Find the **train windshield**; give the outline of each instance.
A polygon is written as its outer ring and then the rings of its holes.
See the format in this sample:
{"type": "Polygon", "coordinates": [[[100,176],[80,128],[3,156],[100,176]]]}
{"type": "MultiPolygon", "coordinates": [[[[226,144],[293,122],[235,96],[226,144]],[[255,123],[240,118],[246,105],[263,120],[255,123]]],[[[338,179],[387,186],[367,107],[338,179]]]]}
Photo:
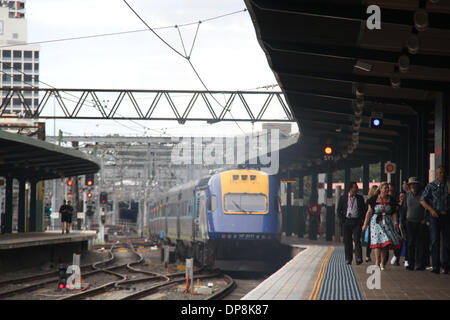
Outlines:
{"type": "Polygon", "coordinates": [[[230,212],[263,212],[267,210],[267,197],[263,194],[238,193],[229,193],[224,196],[224,207],[225,211],[230,212]]]}

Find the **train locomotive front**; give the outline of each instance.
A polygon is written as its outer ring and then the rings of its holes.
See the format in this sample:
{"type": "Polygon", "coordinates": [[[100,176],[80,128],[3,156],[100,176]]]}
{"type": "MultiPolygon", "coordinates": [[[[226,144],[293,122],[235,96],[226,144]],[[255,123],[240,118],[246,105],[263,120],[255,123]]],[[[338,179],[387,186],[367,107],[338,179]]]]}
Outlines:
{"type": "Polygon", "coordinates": [[[215,263],[223,268],[225,266],[249,265],[266,261],[277,251],[281,235],[281,222],[279,188],[279,181],[276,176],[270,175],[260,171],[243,169],[226,171],[211,177],[208,186],[209,201],[208,206],[208,246],[213,248],[215,255],[215,263]]]}
{"type": "Polygon", "coordinates": [[[153,199],[154,206],[149,217],[149,231],[156,237],[164,233],[164,241],[176,245],[176,254],[179,258],[194,257],[195,261],[211,266],[221,266],[236,263],[242,264],[248,261],[267,261],[279,247],[281,234],[281,212],[279,192],[279,180],[276,176],[267,174],[261,171],[245,169],[236,169],[221,172],[193,183],[174,188],[159,199],[153,199]]]}

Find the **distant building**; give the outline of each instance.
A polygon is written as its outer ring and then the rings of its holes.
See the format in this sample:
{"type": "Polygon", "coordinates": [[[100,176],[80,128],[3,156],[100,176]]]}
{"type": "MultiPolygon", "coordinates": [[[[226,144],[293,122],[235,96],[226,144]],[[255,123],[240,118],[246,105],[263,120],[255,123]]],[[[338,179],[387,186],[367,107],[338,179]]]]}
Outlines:
{"type": "MultiPolygon", "coordinates": [[[[25,92],[21,95],[10,96],[9,88],[16,88],[39,87],[39,45],[27,45],[27,25],[25,9],[25,1],[8,1],[0,0],[0,85],[2,89],[2,106],[7,102],[6,113],[18,113],[24,115],[26,110],[24,103],[29,107],[32,112],[37,108],[39,101],[38,93],[30,92],[25,92]]],[[[0,114],[2,109],[0,106],[0,114]]]]}

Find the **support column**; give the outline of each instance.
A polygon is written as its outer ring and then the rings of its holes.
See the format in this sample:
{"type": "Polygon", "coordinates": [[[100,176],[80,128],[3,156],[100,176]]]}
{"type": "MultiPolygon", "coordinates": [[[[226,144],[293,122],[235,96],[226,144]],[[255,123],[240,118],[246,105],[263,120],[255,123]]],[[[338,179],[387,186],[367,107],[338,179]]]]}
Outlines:
{"type": "Polygon", "coordinates": [[[26,222],[25,201],[25,188],[26,180],[20,178],[19,183],[19,189],[18,210],[18,232],[26,232],[26,222]]]}
{"type": "Polygon", "coordinates": [[[434,130],[434,142],[435,164],[436,169],[441,165],[447,165],[447,173],[449,169],[448,164],[449,159],[447,158],[448,152],[446,149],[446,145],[445,143],[448,138],[448,132],[449,128],[447,126],[450,120],[449,118],[447,104],[449,100],[449,96],[447,93],[446,95],[439,93],[436,100],[435,109],[435,117],[434,121],[435,125],[434,130]]]}
{"type": "Polygon", "coordinates": [[[36,200],[37,202],[37,182],[35,181],[31,181],[30,184],[31,184],[30,193],[30,226],[29,231],[32,232],[36,232],[37,230],[37,214],[36,210],[37,206],[36,200]]]}
{"type": "Polygon", "coordinates": [[[411,147],[409,158],[410,160],[410,168],[411,172],[410,175],[418,177],[418,155],[417,151],[418,137],[418,131],[417,127],[418,121],[417,117],[414,117],[413,121],[411,121],[411,140],[408,142],[411,147]]]}
{"type": "Polygon", "coordinates": [[[299,217],[298,222],[299,220],[298,233],[298,237],[303,238],[305,230],[305,212],[304,207],[305,209],[304,202],[304,177],[303,175],[299,175],[298,180],[298,189],[299,207],[299,211],[298,213],[299,217]]]}
{"type": "Polygon", "coordinates": [[[403,181],[407,181],[409,176],[408,159],[407,160],[409,147],[407,144],[407,136],[408,132],[407,130],[403,130],[401,131],[400,154],[400,162],[398,168],[399,172],[399,174],[401,169],[401,174],[399,178],[400,190],[398,191],[401,191],[402,187],[402,183],[403,181]]]}
{"type": "Polygon", "coordinates": [[[7,177],[6,180],[5,201],[5,217],[4,232],[7,233],[12,233],[13,225],[13,178],[11,177],[7,177]]]}
{"type": "MultiPolygon", "coordinates": [[[[317,203],[318,199],[318,176],[317,172],[314,171],[312,174],[311,185],[311,194],[309,204],[317,203]]],[[[312,240],[316,240],[317,238],[318,224],[318,215],[309,215],[309,239],[312,240]]]]}
{"type": "Polygon", "coordinates": [[[292,188],[291,183],[287,182],[286,200],[286,214],[287,218],[286,231],[286,236],[291,236],[292,234],[292,209],[291,196],[291,192],[292,188]]]}
{"type": "Polygon", "coordinates": [[[369,171],[369,164],[367,163],[363,165],[363,195],[365,200],[367,200],[367,196],[369,192],[369,184],[370,180],[369,171]]]}
{"type": "Polygon", "coordinates": [[[310,203],[317,203],[318,199],[318,176],[317,172],[313,172],[312,174],[311,185],[311,190],[310,203]]]}
{"type": "Polygon", "coordinates": [[[426,114],[423,112],[419,112],[417,122],[418,120],[417,136],[418,140],[417,145],[418,172],[418,174],[419,181],[427,181],[428,175],[428,165],[427,165],[429,156],[425,146],[426,140],[426,114]]]}
{"type": "Polygon", "coordinates": [[[380,159],[380,182],[387,182],[387,174],[385,174],[384,169],[384,167],[386,160],[382,159],[381,161],[380,159]]]}
{"type": "Polygon", "coordinates": [[[332,184],[333,178],[332,171],[328,171],[326,177],[327,188],[326,197],[327,212],[326,215],[326,241],[332,241],[332,238],[334,234],[335,215],[334,214],[335,211],[333,203],[333,195],[332,184]]]}
{"type": "Polygon", "coordinates": [[[350,168],[346,167],[344,170],[344,193],[348,192],[348,191],[350,187],[350,168]]]}

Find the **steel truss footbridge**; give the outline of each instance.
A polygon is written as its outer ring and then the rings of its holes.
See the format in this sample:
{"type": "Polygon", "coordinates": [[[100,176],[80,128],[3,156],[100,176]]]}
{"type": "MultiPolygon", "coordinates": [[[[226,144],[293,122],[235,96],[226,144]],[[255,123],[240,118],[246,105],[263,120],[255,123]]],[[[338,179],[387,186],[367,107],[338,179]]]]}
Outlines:
{"type": "Polygon", "coordinates": [[[284,99],[282,92],[276,91],[203,91],[181,90],[137,90],[115,89],[69,89],[47,88],[12,88],[2,88],[2,99],[0,107],[0,117],[5,116],[21,118],[44,119],[125,120],[175,120],[182,125],[187,121],[206,121],[210,123],[225,121],[244,121],[255,122],[260,121],[271,122],[295,122],[294,116],[284,99]],[[39,98],[34,101],[30,100],[31,92],[39,92],[39,98]],[[23,112],[13,112],[20,107],[23,112]]]}

